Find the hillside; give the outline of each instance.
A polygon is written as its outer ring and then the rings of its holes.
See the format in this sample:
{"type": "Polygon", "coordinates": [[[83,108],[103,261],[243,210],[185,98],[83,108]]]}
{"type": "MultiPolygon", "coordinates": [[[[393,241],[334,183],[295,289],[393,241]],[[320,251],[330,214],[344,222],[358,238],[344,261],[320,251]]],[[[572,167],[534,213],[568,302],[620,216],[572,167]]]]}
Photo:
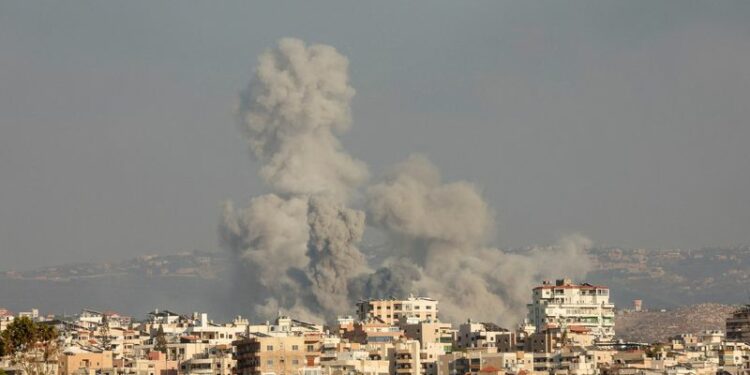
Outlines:
{"type": "MultiPolygon", "coordinates": [[[[144,256],[121,262],[72,264],[22,271],[0,270],[0,306],[18,310],[37,307],[45,311],[76,311],[83,307],[113,309],[138,317],[156,307],[167,308],[181,311],[204,310],[219,318],[231,318],[236,314],[251,311],[253,301],[242,299],[244,285],[236,285],[230,279],[234,266],[226,252],[197,252],[144,256]]],[[[750,288],[750,247],[710,248],[698,250],[664,250],[597,248],[590,250],[593,266],[585,281],[610,287],[612,300],[619,309],[629,309],[634,299],[643,299],[644,308],[653,311],[668,309],[667,313],[652,312],[618,316],[618,331],[624,338],[655,337],[662,338],[680,330],[694,331],[706,328],[722,328],[722,316],[732,309],[728,305],[747,303],[747,292],[750,288]],[[683,322],[668,323],[670,316],[680,316],[683,322]],[[650,320],[662,322],[652,328],[648,326],[650,320]],[[705,318],[691,310],[705,311],[705,318]]],[[[522,253],[526,248],[511,251],[522,253]]]]}
{"type": "Polygon", "coordinates": [[[621,312],[617,314],[615,324],[617,337],[627,341],[646,342],[664,341],[681,333],[690,333],[697,334],[704,330],[724,330],[725,320],[738,306],[707,303],[681,307],[670,311],[621,312]]]}

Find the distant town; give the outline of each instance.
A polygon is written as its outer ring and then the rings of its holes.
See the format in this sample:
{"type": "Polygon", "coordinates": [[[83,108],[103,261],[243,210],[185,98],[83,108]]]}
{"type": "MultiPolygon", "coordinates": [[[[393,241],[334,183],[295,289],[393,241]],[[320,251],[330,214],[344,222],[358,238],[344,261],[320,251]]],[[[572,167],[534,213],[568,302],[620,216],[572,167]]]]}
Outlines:
{"type": "Polygon", "coordinates": [[[426,296],[360,300],[351,309],[351,316],[328,317],[328,325],[308,322],[281,312],[272,320],[253,323],[239,315],[230,322],[219,322],[200,312],[187,313],[156,309],[139,319],[115,312],[84,309],[74,315],[45,314],[37,310],[14,312],[0,308],[0,373],[11,375],[384,375],[527,375],[531,374],[580,375],[613,374],[631,375],[650,374],[685,375],[731,374],[745,375],[750,373],[750,306],[735,308],[724,322],[724,328],[681,334],[654,342],[622,340],[616,333],[615,315],[649,314],[641,300],[633,300],[631,305],[617,310],[610,299],[610,287],[562,279],[543,282],[530,290],[527,317],[515,327],[502,327],[492,322],[447,322],[440,319],[440,301],[426,296]]]}

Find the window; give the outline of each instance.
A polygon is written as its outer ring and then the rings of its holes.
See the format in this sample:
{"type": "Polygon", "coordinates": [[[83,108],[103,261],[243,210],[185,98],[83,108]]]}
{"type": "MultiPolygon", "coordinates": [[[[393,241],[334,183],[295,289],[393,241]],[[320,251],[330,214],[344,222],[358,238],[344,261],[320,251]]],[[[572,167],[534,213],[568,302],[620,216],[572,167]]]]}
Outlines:
{"type": "Polygon", "coordinates": [[[273,361],[272,359],[268,359],[266,362],[267,367],[268,366],[272,366],[273,365],[273,361]]]}
{"type": "Polygon", "coordinates": [[[299,364],[299,360],[297,359],[293,359],[292,362],[293,365],[297,365],[299,364]]]}
{"type": "Polygon", "coordinates": [[[314,350],[314,345],[310,344],[308,345],[307,346],[307,351],[310,352],[314,351],[315,349],[314,350]]]}
{"type": "Polygon", "coordinates": [[[299,346],[297,345],[292,345],[292,349],[293,351],[297,351],[299,350],[299,346]]]}
{"type": "Polygon", "coordinates": [[[267,345],[266,350],[269,351],[273,351],[273,345],[267,345]]]}

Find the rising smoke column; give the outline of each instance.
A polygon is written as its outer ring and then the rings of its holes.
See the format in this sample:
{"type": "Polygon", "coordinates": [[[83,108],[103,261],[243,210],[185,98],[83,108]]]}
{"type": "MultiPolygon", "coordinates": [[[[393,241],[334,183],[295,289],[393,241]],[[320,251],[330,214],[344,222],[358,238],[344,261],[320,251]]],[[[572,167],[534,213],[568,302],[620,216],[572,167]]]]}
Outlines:
{"type": "Polygon", "coordinates": [[[299,39],[282,39],[276,48],[261,54],[253,80],[241,95],[238,112],[241,128],[255,158],[262,163],[259,174],[274,193],[253,198],[245,209],[237,210],[230,204],[226,205],[219,230],[222,245],[246,265],[244,269],[248,276],[248,297],[264,304],[256,313],[268,316],[281,308],[305,319],[344,312],[349,308],[347,279],[367,270],[364,258],[357,247],[364,230],[365,214],[346,206],[349,196],[368,176],[366,165],[345,153],[336,135],[348,130],[351,122],[350,105],[355,90],[348,84],[348,60],[330,46],[320,45],[307,46],[299,39]]]}
{"type": "Polygon", "coordinates": [[[372,224],[384,230],[397,248],[390,256],[390,263],[408,264],[420,271],[421,277],[413,282],[413,288],[440,300],[442,317],[453,321],[472,318],[509,324],[517,323],[523,316],[531,288],[541,277],[562,276],[579,277],[585,275],[588,268],[584,251],[591,243],[582,236],[565,237],[557,246],[535,249],[524,255],[508,254],[498,249],[487,247],[485,242],[490,239],[494,222],[492,213],[476,188],[468,182],[442,183],[439,171],[426,158],[416,155],[393,167],[381,181],[368,189],[368,213],[372,224]]]}
{"type": "Polygon", "coordinates": [[[232,253],[242,266],[238,282],[245,297],[257,304],[256,315],[269,317],[281,310],[303,319],[330,318],[350,311],[353,300],[370,297],[404,297],[409,293],[428,295],[440,300],[441,318],[456,321],[470,317],[512,325],[523,317],[531,288],[539,279],[560,276],[582,277],[589,268],[585,251],[591,241],[578,235],[564,238],[555,246],[534,249],[524,254],[507,253],[487,245],[495,225],[492,212],[474,185],[464,181],[444,183],[437,168],[424,157],[414,156],[395,166],[376,184],[367,189],[367,215],[371,224],[386,233],[390,247],[386,255],[370,267],[358,247],[365,229],[365,213],[348,207],[350,197],[367,178],[367,166],[345,153],[336,135],[348,130],[351,124],[350,103],[355,91],[348,84],[348,60],[331,47],[322,45],[307,46],[297,39],[282,39],[277,46],[261,55],[254,77],[240,97],[238,116],[242,131],[254,156],[261,164],[259,173],[272,193],[255,197],[242,209],[226,203],[219,227],[221,245],[232,253]]]}

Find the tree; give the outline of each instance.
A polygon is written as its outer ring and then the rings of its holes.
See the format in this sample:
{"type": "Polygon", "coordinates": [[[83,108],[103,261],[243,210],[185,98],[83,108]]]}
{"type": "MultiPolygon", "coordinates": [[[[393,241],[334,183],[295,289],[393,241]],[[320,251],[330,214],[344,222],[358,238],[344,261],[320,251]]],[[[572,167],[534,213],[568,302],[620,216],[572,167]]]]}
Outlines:
{"type": "Polygon", "coordinates": [[[57,330],[53,326],[37,323],[26,317],[17,318],[7,326],[6,330],[2,332],[2,338],[5,354],[9,356],[11,364],[16,365],[22,368],[27,375],[46,375],[52,373],[51,363],[56,363],[58,350],[57,340],[58,336],[57,330]]]}
{"type": "Polygon", "coordinates": [[[102,322],[100,327],[99,332],[101,338],[101,342],[104,350],[109,350],[111,347],[111,340],[109,326],[109,320],[106,314],[102,318],[102,322]]]}
{"type": "Polygon", "coordinates": [[[154,350],[159,351],[163,353],[167,353],[167,342],[165,334],[163,328],[164,327],[160,324],[156,334],[155,339],[154,350]]]}

